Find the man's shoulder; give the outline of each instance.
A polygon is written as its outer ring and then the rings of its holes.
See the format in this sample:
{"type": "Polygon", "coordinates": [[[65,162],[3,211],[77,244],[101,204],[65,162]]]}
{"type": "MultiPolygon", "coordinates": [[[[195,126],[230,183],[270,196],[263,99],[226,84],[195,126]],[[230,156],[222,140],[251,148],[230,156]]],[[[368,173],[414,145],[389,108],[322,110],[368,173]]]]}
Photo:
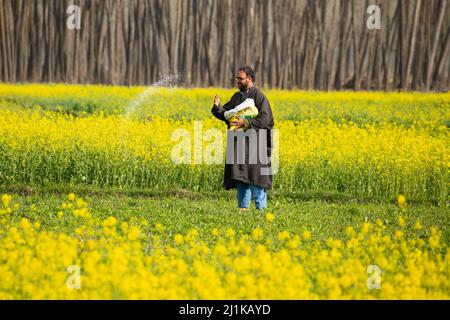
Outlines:
{"type": "Polygon", "coordinates": [[[232,95],[231,99],[239,97],[242,95],[241,91],[237,91],[232,95]]]}
{"type": "Polygon", "coordinates": [[[253,89],[253,93],[255,97],[262,99],[267,99],[266,95],[262,92],[262,90],[257,87],[254,87],[253,89]]]}

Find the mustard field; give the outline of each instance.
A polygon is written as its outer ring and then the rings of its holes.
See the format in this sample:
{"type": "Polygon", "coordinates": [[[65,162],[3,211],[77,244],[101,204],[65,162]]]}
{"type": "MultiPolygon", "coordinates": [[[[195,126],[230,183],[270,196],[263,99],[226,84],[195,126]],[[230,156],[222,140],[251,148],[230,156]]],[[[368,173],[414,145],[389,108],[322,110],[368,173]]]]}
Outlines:
{"type": "Polygon", "coordinates": [[[450,158],[450,93],[319,92],[264,90],[271,104],[278,134],[277,160],[279,164],[267,211],[242,213],[236,208],[235,191],[222,191],[226,126],[211,115],[213,97],[217,92],[225,103],[235,90],[57,85],[0,85],[0,253],[0,299],[331,299],[450,299],[449,211],[448,198],[450,158]],[[178,149],[183,136],[190,148],[178,149]]]}

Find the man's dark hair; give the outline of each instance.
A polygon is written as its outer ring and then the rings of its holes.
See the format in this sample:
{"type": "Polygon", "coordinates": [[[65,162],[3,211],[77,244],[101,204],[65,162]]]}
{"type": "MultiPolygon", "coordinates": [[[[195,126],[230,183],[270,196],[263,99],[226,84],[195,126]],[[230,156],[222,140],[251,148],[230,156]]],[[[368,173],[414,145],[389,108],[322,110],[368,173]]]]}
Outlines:
{"type": "Polygon", "coordinates": [[[255,82],[255,78],[256,76],[255,72],[251,67],[247,66],[243,67],[241,67],[237,70],[239,71],[242,71],[246,73],[246,75],[251,77],[253,82],[255,82]]]}

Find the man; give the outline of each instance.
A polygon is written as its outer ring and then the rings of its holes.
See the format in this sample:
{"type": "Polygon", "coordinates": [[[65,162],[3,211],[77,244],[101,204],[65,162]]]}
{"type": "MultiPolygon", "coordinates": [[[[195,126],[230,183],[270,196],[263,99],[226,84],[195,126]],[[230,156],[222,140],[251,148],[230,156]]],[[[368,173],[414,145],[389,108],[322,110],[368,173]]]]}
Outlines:
{"type": "MultiPolygon", "coordinates": [[[[224,176],[224,188],[227,190],[237,188],[238,207],[243,211],[249,209],[251,197],[253,199],[257,209],[262,210],[266,208],[267,204],[267,195],[266,190],[272,188],[272,180],[271,165],[270,161],[266,162],[260,161],[259,156],[257,163],[251,163],[249,153],[249,149],[260,155],[260,139],[264,139],[262,146],[269,160],[270,160],[272,148],[272,134],[271,130],[274,125],[271,107],[267,98],[254,84],[255,80],[255,73],[251,67],[242,67],[238,69],[236,76],[236,81],[239,91],[234,94],[229,102],[222,106],[218,94],[214,99],[214,105],[212,109],[212,114],[220,120],[225,121],[228,127],[235,126],[235,130],[242,128],[257,133],[257,148],[249,148],[249,139],[241,136],[245,141],[245,163],[243,164],[233,159],[232,163],[226,162],[224,176]],[[234,108],[248,98],[253,99],[259,115],[251,119],[245,119],[241,118],[231,123],[224,117],[224,112],[234,108]],[[259,131],[265,131],[266,135],[259,135],[259,131]]],[[[227,154],[230,148],[234,148],[234,154],[236,154],[236,143],[230,144],[230,140],[227,139],[227,154]]],[[[233,134],[229,130],[226,134],[233,134]]]]}

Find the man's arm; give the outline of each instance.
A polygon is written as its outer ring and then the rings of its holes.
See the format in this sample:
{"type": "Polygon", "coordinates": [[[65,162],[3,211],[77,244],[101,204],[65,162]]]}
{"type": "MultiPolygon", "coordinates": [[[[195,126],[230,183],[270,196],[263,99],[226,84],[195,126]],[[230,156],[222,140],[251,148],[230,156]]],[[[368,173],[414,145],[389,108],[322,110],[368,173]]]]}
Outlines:
{"type": "Polygon", "coordinates": [[[225,118],[224,113],[227,109],[231,101],[231,100],[224,105],[222,107],[220,104],[220,100],[217,95],[216,95],[214,104],[211,111],[214,116],[220,120],[225,121],[228,125],[228,120],[225,118]]]}
{"type": "Polygon", "coordinates": [[[225,119],[224,114],[225,110],[223,106],[217,105],[218,106],[214,105],[211,111],[214,116],[220,120],[225,121],[226,121],[226,117],[225,119]]]}
{"type": "Polygon", "coordinates": [[[259,110],[258,116],[252,119],[244,119],[244,126],[248,128],[262,129],[270,127],[273,127],[274,123],[272,112],[268,99],[262,93],[258,93],[256,100],[256,105],[259,110]]]}

